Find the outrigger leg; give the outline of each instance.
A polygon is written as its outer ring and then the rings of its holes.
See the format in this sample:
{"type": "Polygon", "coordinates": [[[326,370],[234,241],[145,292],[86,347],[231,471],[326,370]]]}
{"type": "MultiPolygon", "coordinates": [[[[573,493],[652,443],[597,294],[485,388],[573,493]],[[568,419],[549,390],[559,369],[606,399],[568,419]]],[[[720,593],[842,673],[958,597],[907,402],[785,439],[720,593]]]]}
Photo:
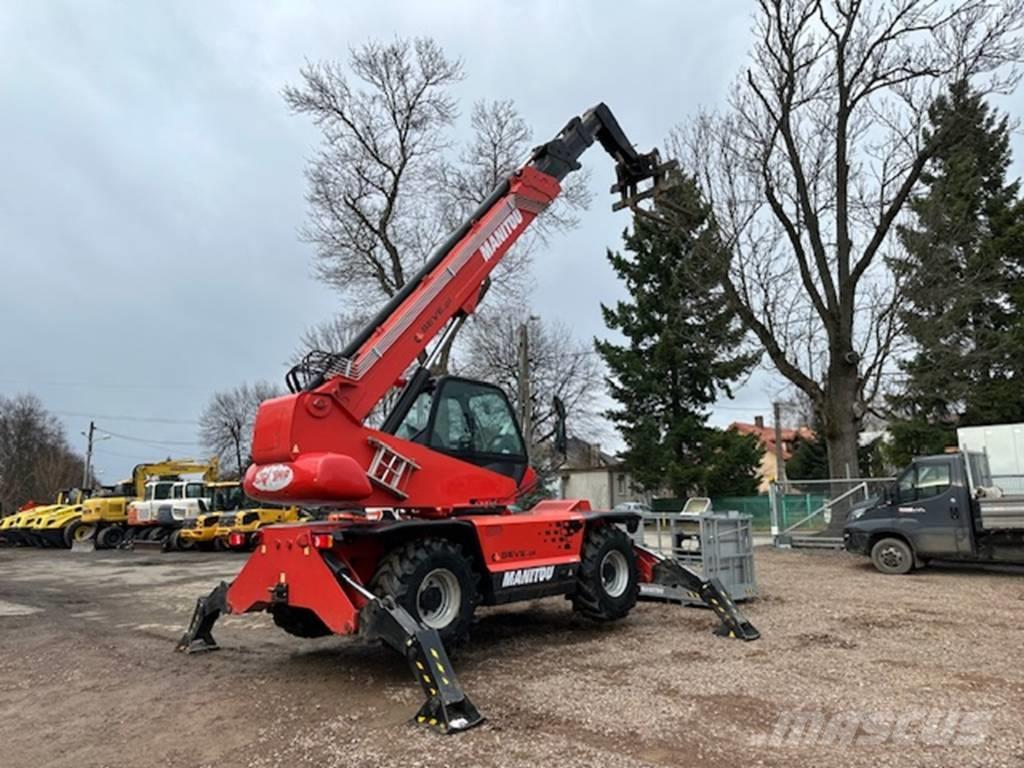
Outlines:
{"type": "Polygon", "coordinates": [[[389,596],[378,597],[350,578],[344,572],[338,575],[369,600],[360,613],[360,635],[369,640],[380,639],[407,659],[410,669],[428,698],[415,717],[416,723],[448,733],[467,730],[483,722],[484,718],[461,688],[437,631],[422,624],[389,596]]]}
{"type": "Polygon", "coordinates": [[[212,629],[215,623],[222,613],[228,613],[228,607],[226,598],[229,585],[225,582],[221,582],[208,596],[199,598],[188,628],[176,646],[175,650],[187,653],[195,653],[215,650],[219,648],[212,635],[212,629]]]}
{"type": "Polygon", "coordinates": [[[744,616],[718,578],[704,579],[697,573],[673,559],[662,557],[649,550],[643,549],[642,554],[654,559],[650,583],[653,587],[646,595],[644,588],[645,584],[641,584],[641,597],[666,598],[673,599],[668,590],[681,590],[687,592],[689,597],[700,600],[717,613],[721,623],[714,633],[720,636],[751,641],[760,639],[760,633],[744,616]]]}
{"type": "MultiPolygon", "coordinates": [[[[417,723],[447,733],[463,731],[482,723],[484,719],[461,688],[437,631],[421,624],[390,597],[378,597],[339,569],[335,574],[365,597],[367,602],[360,611],[360,635],[367,640],[380,639],[404,656],[427,698],[415,717],[417,723]]],[[[229,612],[226,596],[229,585],[223,582],[207,596],[199,598],[188,628],[176,646],[176,650],[188,653],[217,650],[218,646],[212,635],[212,628],[221,614],[229,612]]]]}

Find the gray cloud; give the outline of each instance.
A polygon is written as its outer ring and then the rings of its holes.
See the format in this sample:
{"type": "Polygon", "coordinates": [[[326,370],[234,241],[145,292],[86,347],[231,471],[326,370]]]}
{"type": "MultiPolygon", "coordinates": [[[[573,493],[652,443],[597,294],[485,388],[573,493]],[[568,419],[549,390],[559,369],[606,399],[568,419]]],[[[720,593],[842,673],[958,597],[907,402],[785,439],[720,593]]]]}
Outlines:
{"type": "MultiPolygon", "coordinates": [[[[0,393],[34,390],[64,418],[75,441],[91,413],[108,417],[162,417],[187,423],[136,422],[96,417],[101,426],[154,444],[112,439],[100,444],[97,465],[108,482],[126,474],[135,461],[166,453],[197,453],[194,421],[211,391],[260,377],[278,382],[302,329],[339,309],[338,297],[310,279],[312,252],[295,237],[304,216],[302,168],[318,137],[302,119],[288,116],[278,92],[306,59],[337,58],[368,37],[432,35],[465,63],[468,78],[459,90],[465,109],[477,98],[513,98],[541,140],[557,131],[568,118],[601,99],[610,104],[640,147],[659,144],[671,127],[702,105],[718,103],[741,64],[748,42],[749,8],[741,3],[537,2],[357,3],[9,3],[0,24],[0,144],[4,149],[0,189],[0,393]]],[[[604,258],[604,248],[617,245],[628,218],[609,212],[612,167],[599,152],[587,156],[597,200],[577,231],[555,239],[535,258],[536,291],[532,300],[539,313],[569,322],[582,338],[603,334],[598,302],[613,302],[622,292],[604,258]]],[[[744,391],[740,405],[762,411],[768,377],[758,376],[744,391]]],[[[743,413],[721,411],[715,421],[726,422],[743,413]]]]}

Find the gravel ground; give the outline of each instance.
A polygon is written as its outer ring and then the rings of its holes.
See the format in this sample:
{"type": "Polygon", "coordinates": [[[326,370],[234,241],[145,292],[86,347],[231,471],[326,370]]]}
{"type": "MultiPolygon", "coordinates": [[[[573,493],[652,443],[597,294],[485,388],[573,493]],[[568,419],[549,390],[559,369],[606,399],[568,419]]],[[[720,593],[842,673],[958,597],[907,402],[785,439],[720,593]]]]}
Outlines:
{"type": "Polygon", "coordinates": [[[279,632],[265,615],[224,618],[218,625],[219,653],[187,657],[170,652],[198,596],[237,571],[243,560],[231,554],[82,554],[19,549],[0,552],[0,765],[11,768],[130,766],[461,766],[786,766],[1024,766],[1023,576],[1019,571],[934,567],[907,577],[882,577],[863,560],[840,553],[756,551],[762,598],[745,608],[763,640],[747,644],[711,636],[714,620],[708,611],[644,602],[621,624],[597,627],[573,615],[562,598],[480,611],[472,644],[455,658],[461,682],[489,722],[465,734],[443,737],[408,724],[421,699],[403,663],[389,651],[342,638],[302,641],[279,632]]]}

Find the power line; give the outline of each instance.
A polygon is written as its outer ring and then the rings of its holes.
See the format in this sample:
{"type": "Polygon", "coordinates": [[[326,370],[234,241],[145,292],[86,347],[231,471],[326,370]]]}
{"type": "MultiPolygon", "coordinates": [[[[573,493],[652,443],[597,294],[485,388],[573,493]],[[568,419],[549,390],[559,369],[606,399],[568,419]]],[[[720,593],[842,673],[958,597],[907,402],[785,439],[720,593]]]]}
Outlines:
{"type": "Polygon", "coordinates": [[[104,428],[101,430],[112,437],[153,447],[162,448],[179,446],[200,447],[200,443],[196,441],[154,440],[126,435],[111,431],[104,428]]]}
{"type": "Polygon", "coordinates": [[[156,417],[128,416],[118,416],[114,415],[89,413],[48,409],[53,413],[65,416],[100,419],[108,421],[119,421],[145,423],[154,423],[199,426],[199,421],[156,417]]]}
{"type": "Polygon", "coordinates": [[[77,388],[119,390],[207,390],[207,386],[188,384],[141,384],[102,382],[64,381],[35,381],[4,378],[0,378],[0,383],[31,387],[40,386],[77,388]]]}

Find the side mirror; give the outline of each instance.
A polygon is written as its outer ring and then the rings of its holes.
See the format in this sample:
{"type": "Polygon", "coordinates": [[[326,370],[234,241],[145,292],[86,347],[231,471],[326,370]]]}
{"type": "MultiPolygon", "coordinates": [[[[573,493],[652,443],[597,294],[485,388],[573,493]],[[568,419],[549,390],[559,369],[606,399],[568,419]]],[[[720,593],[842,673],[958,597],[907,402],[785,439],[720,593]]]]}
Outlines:
{"type": "Polygon", "coordinates": [[[567,453],[566,409],[563,401],[556,395],[553,400],[553,406],[555,411],[556,419],[554,437],[554,444],[555,452],[560,456],[565,457],[567,453]]]}

